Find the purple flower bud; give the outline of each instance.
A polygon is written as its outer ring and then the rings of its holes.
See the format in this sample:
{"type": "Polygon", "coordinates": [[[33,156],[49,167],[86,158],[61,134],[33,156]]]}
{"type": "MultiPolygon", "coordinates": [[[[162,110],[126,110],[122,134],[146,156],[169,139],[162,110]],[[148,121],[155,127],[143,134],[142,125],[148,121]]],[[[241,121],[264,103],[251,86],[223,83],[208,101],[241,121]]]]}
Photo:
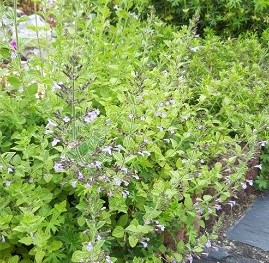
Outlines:
{"type": "Polygon", "coordinates": [[[78,174],[78,179],[80,180],[84,178],[83,174],[79,171],[78,174]]]}
{"type": "Polygon", "coordinates": [[[10,42],[10,44],[14,51],[18,50],[17,49],[17,45],[16,40],[15,42],[14,40],[10,42]]]}

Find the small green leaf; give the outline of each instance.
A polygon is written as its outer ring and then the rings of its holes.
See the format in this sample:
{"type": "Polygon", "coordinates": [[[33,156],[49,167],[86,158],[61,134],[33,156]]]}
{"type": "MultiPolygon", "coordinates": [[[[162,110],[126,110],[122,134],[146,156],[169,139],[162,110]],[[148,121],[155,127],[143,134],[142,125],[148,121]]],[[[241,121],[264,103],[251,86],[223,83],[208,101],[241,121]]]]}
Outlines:
{"type": "Polygon", "coordinates": [[[42,261],[45,255],[45,252],[43,251],[38,251],[35,255],[35,262],[38,263],[42,263],[42,261]]]}
{"type": "Polygon", "coordinates": [[[79,226],[81,227],[85,224],[86,220],[85,217],[81,216],[79,217],[78,217],[77,221],[79,226]]]}
{"type": "Polygon", "coordinates": [[[124,236],[124,228],[121,226],[115,226],[117,227],[113,230],[112,235],[117,238],[123,238],[124,236]]]}
{"type": "Polygon", "coordinates": [[[122,215],[118,221],[117,223],[118,225],[123,227],[127,225],[128,221],[128,214],[127,213],[123,215],[122,215]]]}
{"type": "Polygon", "coordinates": [[[28,246],[31,245],[33,241],[31,237],[27,236],[29,237],[24,237],[19,240],[19,242],[24,244],[28,246]]]}
{"type": "Polygon", "coordinates": [[[209,202],[213,197],[210,195],[205,195],[204,194],[203,199],[205,202],[209,202]]]}
{"type": "Polygon", "coordinates": [[[8,263],[18,263],[20,258],[18,257],[20,256],[15,256],[11,257],[8,261],[8,263]]]}
{"type": "Polygon", "coordinates": [[[129,235],[128,241],[129,239],[129,243],[132,248],[136,246],[138,242],[138,238],[135,236],[131,235],[130,237],[129,235]]]}
{"type": "Polygon", "coordinates": [[[187,209],[188,207],[188,209],[193,207],[193,203],[191,198],[189,194],[184,195],[185,198],[184,203],[184,204],[187,209]]]}
{"type": "Polygon", "coordinates": [[[62,246],[62,242],[58,240],[54,240],[50,245],[50,250],[53,251],[58,251],[62,246]]]}
{"type": "Polygon", "coordinates": [[[20,79],[17,77],[13,76],[9,76],[8,79],[8,80],[12,86],[14,86],[16,88],[20,87],[22,83],[20,79]]]}
{"type": "Polygon", "coordinates": [[[71,262],[81,262],[82,259],[88,258],[88,253],[86,252],[81,251],[77,250],[79,251],[75,251],[72,256],[71,260],[73,261],[71,262]]]}

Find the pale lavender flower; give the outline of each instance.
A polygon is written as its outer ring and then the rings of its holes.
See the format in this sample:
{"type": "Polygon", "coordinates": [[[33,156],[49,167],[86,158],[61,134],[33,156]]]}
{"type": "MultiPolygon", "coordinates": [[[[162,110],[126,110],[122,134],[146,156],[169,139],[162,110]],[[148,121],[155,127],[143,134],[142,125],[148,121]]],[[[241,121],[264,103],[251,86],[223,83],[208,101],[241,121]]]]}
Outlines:
{"type": "Polygon", "coordinates": [[[77,181],[73,181],[72,183],[71,181],[71,185],[74,189],[77,185],[77,181]]]}
{"type": "Polygon", "coordinates": [[[123,181],[124,185],[127,186],[129,185],[129,182],[127,181],[123,181]]]}
{"type": "Polygon", "coordinates": [[[217,204],[214,206],[217,211],[221,210],[222,209],[221,205],[217,204]]]}
{"type": "Polygon", "coordinates": [[[62,88],[55,82],[53,82],[52,91],[59,90],[62,88]]]}
{"type": "Polygon", "coordinates": [[[208,249],[209,248],[211,247],[211,241],[209,240],[208,239],[205,245],[208,249]]]}
{"type": "Polygon", "coordinates": [[[57,145],[58,143],[59,141],[60,143],[60,140],[56,138],[54,138],[51,144],[52,144],[53,147],[57,145]]]}
{"type": "Polygon", "coordinates": [[[232,207],[236,204],[236,201],[231,200],[227,203],[232,207]]]}
{"type": "Polygon", "coordinates": [[[145,121],[147,119],[143,116],[141,117],[140,118],[141,121],[145,121]]]}
{"type": "Polygon", "coordinates": [[[128,172],[128,168],[123,167],[122,169],[121,167],[121,171],[125,173],[126,175],[128,172]]]}
{"type": "Polygon", "coordinates": [[[92,242],[88,242],[86,245],[87,252],[88,250],[89,252],[93,250],[93,247],[92,242]]]}
{"type": "Polygon", "coordinates": [[[47,135],[48,134],[52,134],[54,132],[51,130],[45,130],[45,134],[47,135]]]}
{"type": "Polygon", "coordinates": [[[129,14],[135,18],[137,21],[139,17],[138,16],[135,12],[129,12],[129,14]]]}
{"type": "Polygon", "coordinates": [[[262,170],[262,164],[258,164],[260,165],[256,165],[253,167],[258,168],[261,170],[262,170]]]}
{"type": "Polygon", "coordinates": [[[129,114],[128,116],[131,120],[132,118],[133,120],[134,116],[133,114],[129,114]]]}
{"type": "Polygon", "coordinates": [[[167,116],[167,114],[162,112],[158,112],[154,115],[157,117],[166,118],[167,116]]]}
{"type": "Polygon", "coordinates": [[[102,162],[98,161],[94,161],[96,162],[91,163],[93,167],[94,166],[96,168],[100,169],[102,164],[102,162]]]}
{"type": "Polygon", "coordinates": [[[112,148],[113,150],[112,146],[106,146],[102,151],[109,154],[110,156],[112,153],[112,148]]]}
{"type": "Polygon", "coordinates": [[[229,167],[224,171],[229,173],[233,172],[232,171],[230,167],[229,167]]]}
{"type": "Polygon", "coordinates": [[[80,180],[84,178],[83,174],[79,171],[78,172],[78,179],[80,180]]]}
{"type": "Polygon", "coordinates": [[[150,152],[148,151],[142,151],[137,153],[144,157],[146,154],[146,156],[150,156],[150,152]]]}
{"type": "Polygon", "coordinates": [[[143,141],[145,143],[149,143],[149,140],[146,138],[144,138],[143,141]]]}
{"type": "Polygon", "coordinates": [[[248,180],[247,178],[246,182],[251,186],[253,186],[253,180],[248,180]]]}
{"type": "Polygon", "coordinates": [[[196,47],[190,48],[190,51],[192,52],[196,52],[202,47],[198,46],[196,47]]]}
{"type": "Polygon", "coordinates": [[[174,134],[175,132],[175,128],[169,128],[169,130],[170,134],[174,134]]]}
{"type": "Polygon", "coordinates": [[[267,141],[263,141],[259,142],[259,143],[263,148],[267,143],[267,141]]]}
{"type": "Polygon", "coordinates": [[[55,127],[59,126],[54,122],[49,119],[48,120],[48,124],[47,122],[46,128],[55,127]]]}
{"type": "Polygon", "coordinates": [[[157,127],[159,130],[160,131],[164,131],[164,128],[161,126],[157,126],[157,127]]]}
{"type": "Polygon", "coordinates": [[[86,183],[85,187],[86,189],[90,189],[91,187],[92,186],[88,183],[86,183]]]}
{"type": "Polygon", "coordinates": [[[165,226],[161,224],[157,224],[156,226],[162,231],[166,230],[165,229],[165,226]]]}
{"type": "Polygon", "coordinates": [[[140,179],[138,175],[137,174],[133,174],[133,177],[137,180],[139,180],[140,179]]]}
{"type": "Polygon", "coordinates": [[[57,172],[63,172],[64,170],[64,168],[62,164],[60,163],[55,163],[54,166],[54,170],[57,172]]]}
{"type": "Polygon", "coordinates": [[[187,259],[189,260],[189,263],[193,263],[193,259],[192,255],[188,255],[187,259]]]}
{"type": "Polygon", "coordinates": [[[148,225],[150,224],[150,220],[149,219],[145,219],[145,224],[148,225]]]}
{"type": "Polygon", "coordinates": [[[121,180],[120,178],[115,178],[114,181],[117,186],[120,186],[122,181],[121,180]]]}
{"type": "Polygon", "coordinates": [[[246,189],[247,187],[247,183],[246,182],[242,182],[241,184],[243,189],[246,189]]]}
{"type": "Polygon", "coordinates": [[[125,190],[123,190],[122,194],[123,198],[127,198],[129,194],[129,191],[125,190]]]}
{"type": "Polygon", "coordinates": [[[147,248],[148,244],[147,242],[143,241],[140,242],[144,248],[147,248]]]}
{"type": "Polygon", "coordinates": [[[1,242],[4,243],[6,242],[6,240],[4,236],[2,234],[1,237],[1,242]]]}
{"type": "Polygon", "coordinates": [[[11,185],[11,181],[6,181],[5,185],[7,186],[5,187],[9,187],[11,185]]]}
{"type": "Polygon", "coordinates": [[[70,122],[70,117],[66,116],[63,118],[64,123],[65,122],[66,123],[70,122]]]}
{"type": "Polygon", "coordinates": [[[19,87],[18,90],[19,93],[22,93],[24,91],[23,87],[19,87]]]}
{"type": "Polygon", "coordinates": [[[85,122],[88,123],[89,123],[95,120],[100,114],[100,113],[99,109],[96,109],[92,110],[93,111],[87,113],[84,119],[85,122]]]}
{"type": "Polygon", "coordinates": [[[10,166],[7,170],[8,173],[12,173],[13,171],[13,170],[10,166]]]}
{"type": "Polygon", "coordinates": [[[111,256],[106,256],[106,263],[113,263],[113,262],[110,257],[111,256]]]}

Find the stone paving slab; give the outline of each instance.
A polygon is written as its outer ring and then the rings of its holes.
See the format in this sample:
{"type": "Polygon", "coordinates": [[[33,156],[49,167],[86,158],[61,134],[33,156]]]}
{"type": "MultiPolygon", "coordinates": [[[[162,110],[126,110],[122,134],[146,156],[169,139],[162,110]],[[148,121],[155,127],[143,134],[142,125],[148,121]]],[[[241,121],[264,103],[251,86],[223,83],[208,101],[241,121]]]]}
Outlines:
{"type": "Polygon", "coordinates": [[[230,257],[225,258],[227,259],[220,260],[216,259],[202,258],[199,260],[194,260],[193,263],[261,263],[261,261],[255,260],[256,259],[246,258],[242,256],[232,256],[230,257]]]}
{"type": "Polygon", "coordinates": [[[233,240],[256,247],[260,248],[265,251],[269,251],[269,192],[268,192],[262,196],[257,198],[254,202],[252,206],[246,213],[244,217],[231,229],[227,233],[227,237],[233,240]]]}

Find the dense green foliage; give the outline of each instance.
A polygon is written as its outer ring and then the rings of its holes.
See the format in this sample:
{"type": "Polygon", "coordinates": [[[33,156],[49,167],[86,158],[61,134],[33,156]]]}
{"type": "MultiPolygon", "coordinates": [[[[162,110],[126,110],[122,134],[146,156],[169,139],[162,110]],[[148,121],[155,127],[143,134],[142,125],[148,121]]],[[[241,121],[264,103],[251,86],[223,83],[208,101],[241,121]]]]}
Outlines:
{"type": "Polygon", "coordinates": [[[228,36],[235,35],[248,31],[256,32],[260,33],[268,27],[269,23],[269,1],[265,0],[247,0],[243,1],[239,0],[187,0],[155,0],[151,2],[155,7],[159,15],[166,21],[170,21],[176,24],[183,25],[188,24],[190,19],[194,17],[198,20],[198,32],[203,33],[206,28],[214,29],[215,33],[228,36]]]}
{"type": "MultiPolygon", "coordinates": [[[[236,192],[247,182],[244,177],[247,167],[247,162],[253,155],[260,140],[268,140],[268,92],[269,84],[268,71],[269,63],[266,43],[261,44],[254,34],[248,38],[231,39],[224,42],[219,37],[209,34],[203,39],[197,38],[190,28],[184,27],[179,31],[163,22],[152,13],[148,13],[146,21],[138,19],[143,14],[146,1],[139,1],[135,9],[132,0],[112,5],[110,1],[100,0],[93,3],[89,1],[59,1],[52,8],[54,18],[57,22],[54,32],[57,37],[53,43],[38,42],[42,48],[50,51],[46,58],[33,57],[24,68],[7,41],[1,40],[0,58],[2,62],[9,60],[9,65],[0,69],[1,84],[0,99],[1,161],[0,194],[0,262],[135,262],[182,262],[184,258],[200,253],[205,245],[216,236],[206,228],[207,220],[216,214],[224,204],[234,205],[236,192]]],[[[21,39],[18,45],[18,53],[24,43],[21,39]]]]}

